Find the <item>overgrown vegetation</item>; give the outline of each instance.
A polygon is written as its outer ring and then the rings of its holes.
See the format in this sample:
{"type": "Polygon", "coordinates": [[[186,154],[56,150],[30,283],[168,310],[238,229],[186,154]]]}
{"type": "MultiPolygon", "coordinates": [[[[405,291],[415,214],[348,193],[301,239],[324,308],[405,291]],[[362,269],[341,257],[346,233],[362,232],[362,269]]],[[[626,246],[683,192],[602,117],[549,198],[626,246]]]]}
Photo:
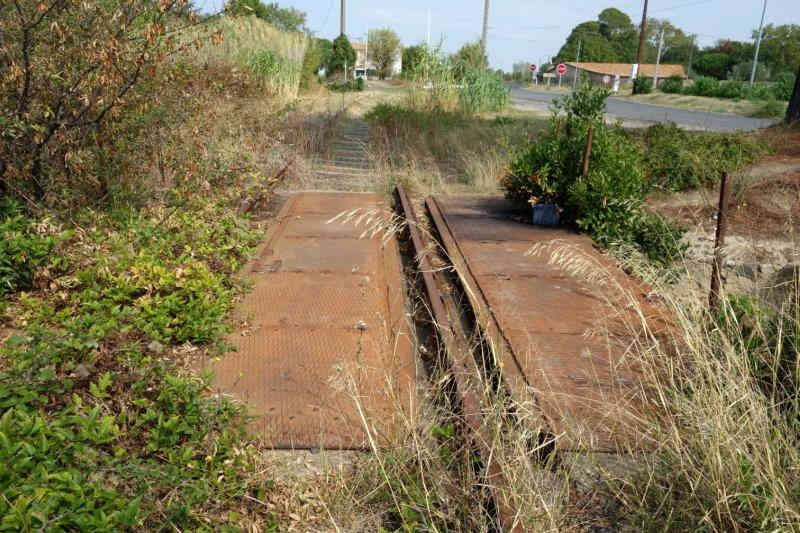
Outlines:
{"type": "Polygon", "coordinates": [[[756,162],[769,152],[769,147],[765,142],[750,135],[738,134],[723,134],[704,132],[688,132],[679,128],[673,124],[660,124],[649,127],[640,137],[645,154],[644,168],[648,178],[649,185],[672,191],[678,191],[705,186],[712,186],[718,182],[723,171],[734,173],[756,162]]]}
{"type": "Polygon", "coordinates": [[[548,131],[520,151],[503,182],[507,197],[522,204],[555,203],[563,210],[562,219],[588,233],[601,245],[608,246],[630,243],[635,245],[652,260],[666,264],[675,258],[680,250],[680,230],[642,209],[649,187],[643,163],[645,156],[629,134],[619,127],[607,127],[604,123],[605,100],[609,91],[583,84],[573,93],[556,102],[548,131]],[[588,173],[582,173],[590,129],[593,133],[588,173]]]}
{"type": "MultiPolygon", "coordinates": [[[[635,475],[605,472],[610,494],[619,506],[615,519],[628,527],[645,531],[697,530],[718,531],[795,531],[800,517],[800,485],[794,470],[800,459],[797,448],[800,395],[800,375],[798,371],[798,333],[800,329],[800,301],[797,296],[798,280],[795,274],[782,291],[782,297],[770,305],[760,296],[733,295],[726,299],[719,314],[709,315],[705,292],[676,300],[667,296],[668,308],[676,322],[671,341],[676,353],[667,353],[662,343],[647,342],[638,350],[640,361],[658,399],[646,426],[656,442],[655,451],[642,449],[636,455],[641,467],[635,475]]],[[[659,285],[659,294],[669,295],[669,289],[659,285]]]]}
{"type": "MultiPolygon", "coordinates": [[[[149,35],[149,22],[161,12],[139,11],[132,28],[116,36],[97,30],[97,50],[87,45],[87,23],[100,15],[104,29],[125,24],[130,14],[105,11],[113,6],[137,9],[138,3],[55,3],[54,11],[24,11],[21,15],[48,19],[47,29],[56,16],[60,29],[31,50],[32,83],[25,128],[15,121],[3,122],[4,189],[0,207],[0,460],[0,529],[85,531],[164,530],[274,529],[278,519],[265,504],[273,479],[252,473],[259,467],[255,444],[246,436],[244,407],[210,394],[209,377],[200,371],[210,356],[222,353],[229,312],[240,289],[233,276],[259,238],[245,213],[259,211],[270,196],[277,172],[291,156],[290,142],[300,148],[314,141],[292,130],[294,117],[284,107],[283,92],[263,90],[287,57],[274,48],[287,43],[302,50],[305,37],[282,34],[253,17],[209,22],[212,32],[192,26],[192,17],[164,18],[165,27],[149,35]],[[150,54],[168,47],[172,54],[153,63],[104,53],[105,47],[144,46],[137,37],[151,35],[150,54]],[[76,93],[64,101],[68,113],[99,118],[69,129],[62,114],[46,111],[66,83],[76,83],[76,93]],[[50,125],[55,128],[51,147],[41,150],[40,176],[34,181],[32,153],[20,144],[50,125]],[[126,58],[143,69],[136,78],[99,78],[126,58]],[[232,42],[218,40],[229,28],[246,29],[232,42]],[[114,89],[131,82],[124,97],[114,100],[114,89]],[[72,65],[77,69],[54,76],[57,66],[72,65]],[[98,73],[79,76],[81,65],[98,73]],[[105,115],[92,115],[107,106],[105,115]]],[[[24,77],[3,79],[12,90],[2,95],[3,116],[13,117],[25,88],[24,77]]]]}

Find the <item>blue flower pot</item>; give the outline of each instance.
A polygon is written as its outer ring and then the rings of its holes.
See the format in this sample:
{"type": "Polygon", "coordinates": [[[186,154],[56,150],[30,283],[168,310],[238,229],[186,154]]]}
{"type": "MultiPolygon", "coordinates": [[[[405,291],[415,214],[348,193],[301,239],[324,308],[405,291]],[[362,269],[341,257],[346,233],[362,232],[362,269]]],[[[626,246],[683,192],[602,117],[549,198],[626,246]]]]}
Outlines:
{"type": "Polygon", "coordinates": [[[554,204],[537,204],[533,206],[532,222],[536,226],[555,227],[559,225],[560,216],[558,206],[554,204]]]}

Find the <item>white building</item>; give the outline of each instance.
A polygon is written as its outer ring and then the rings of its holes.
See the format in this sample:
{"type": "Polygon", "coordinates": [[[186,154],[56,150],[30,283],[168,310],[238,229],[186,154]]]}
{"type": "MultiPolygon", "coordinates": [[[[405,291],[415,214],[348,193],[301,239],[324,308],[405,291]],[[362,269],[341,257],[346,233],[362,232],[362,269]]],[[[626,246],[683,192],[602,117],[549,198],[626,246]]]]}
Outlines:
{"type": "MultiPolygon", "coordinates": [[[[377,77],[377,67],[372,56],[366,58],[369,51],[367,43],[362,41],[352,42],[352,45],[356,53],[356,57],[355,73],[356,77],[362,77],[368,74],[373,77],[377,77]]],[[[398,48],[393,62],[391,68],[391,73],[390,77],[399,76],[402,71],[402,48],[398,48]]]]}

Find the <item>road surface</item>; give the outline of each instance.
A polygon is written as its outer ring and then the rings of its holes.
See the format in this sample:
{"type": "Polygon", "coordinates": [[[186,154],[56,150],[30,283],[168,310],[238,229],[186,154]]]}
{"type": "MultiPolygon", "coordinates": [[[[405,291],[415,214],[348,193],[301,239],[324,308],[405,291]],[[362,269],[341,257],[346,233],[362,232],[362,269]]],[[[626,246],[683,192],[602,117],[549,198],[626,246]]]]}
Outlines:
{"type": "MultiPolygon", "coordinates": [[[[608,98],[607,103],[607,115],[612,118],[648,123],[673,122],[679,125],[693,129],[699,129],[722,132],[743,131],[750,131],[770,126],[776,122],[770,119],[757,119],[727,114],[692,111],[675,108],[640,103],[617,98],[608,98]]],[[[514,104],[520,106],[533,106],[543,108],[565,93],[523,89],[517,86],[511,86],[511,99],[514,104]]]]}

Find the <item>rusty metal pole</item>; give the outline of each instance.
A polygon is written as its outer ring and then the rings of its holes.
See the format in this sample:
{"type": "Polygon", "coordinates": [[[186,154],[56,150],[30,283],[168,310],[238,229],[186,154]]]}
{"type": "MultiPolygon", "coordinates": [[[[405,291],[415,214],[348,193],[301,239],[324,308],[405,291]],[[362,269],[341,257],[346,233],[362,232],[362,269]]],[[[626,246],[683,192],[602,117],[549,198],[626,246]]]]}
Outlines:
{"type": "Polygon", "coordinates": [[[722,283],[723,254],[727,225],[728,197],[728,172],[723,172],[721,181],[715,243],[709,299],[709,309],[713,312],[718,312],[720,304],[720,294],[722,283]]]}
{"type": "Polygon", "coordinates": [[[584,177],[588,176],[589,170],[589,165],[592,149],[594,133],[594,125],[592,122],[589,126],[586,149],[584,154],[582,168],[582,176],[584,177]]]}

